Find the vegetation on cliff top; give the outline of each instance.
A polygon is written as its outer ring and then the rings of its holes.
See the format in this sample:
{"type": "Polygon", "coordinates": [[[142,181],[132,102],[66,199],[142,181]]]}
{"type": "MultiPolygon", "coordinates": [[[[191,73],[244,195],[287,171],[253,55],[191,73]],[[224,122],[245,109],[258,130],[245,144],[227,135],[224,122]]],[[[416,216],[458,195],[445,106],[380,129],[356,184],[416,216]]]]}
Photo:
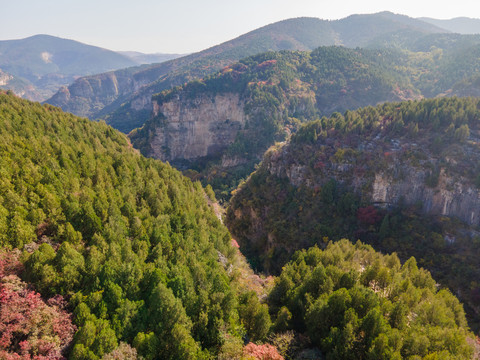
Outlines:
{"type": "MultiPolygon", "coordinates": [[[[272,52],[253,56],[226,67],[219,73],[174,88],[153,96],[153,100],[160,105],[173,101],[179,101],[183,107],[195,106],[195,100],[204,97],[214,98],[215,94],[236,94],[243,98],[245,115],[249,119],[245,127],[238,132],[236,139],[228,148],[203,159],[197,159],[194,164],[178,159],[169,159],[174,164],[200,172],[198,177],[206,179],[213,184],[219,198],[227,200],[239,179],[246,177],[266,149],[276,141],[281,141],[297,129],[299,124],[307,120],[313,120],[322,116],[384,102],[454,94],[477,94],[479,90],[472,86],[461,86],[474,82],[478,65],[478,39],[474,37],[461,37],[449,34],[436,34],[426,40],[408,44],[408,50],[391,49],[385,50],[349,49],[335,46],[319,48],[310,52],[294,52],[290,51],[272,52]],[[221,156],[241,165],[235,169],[219,166],[221,156]],[[427,47],[433,42],[435,47],[427,47]]],[[[132,142],[147,156],[152,156],[151,144],[157,128],[165,126],[168,121],[161,113],[148,120],[142,128],[134,130],[131,134],[132,142]]],[[[163,150],[167,155],[169,148],[163,150]]]]}
{"type": "MultiPolygon", "coordinates": [[[[215,98],[217,94],[238,94],[244,106],[244,111],[248,120],[244,128],[239,131],[234,142],[226,149],[205,159],[199,159],[189,166],[198,171],[214,185],[218,196],[223,199],[227,198],[237,183],[233,178],[237,180],[248,175],[265,150],[276,141],[284,140],[302,122],[337,110],[341,111],[387,100],[402,100],[403,96],[415,97],[415,91],[407,78],[396,73],[394,69],[395,64],[401,62],[403,56],[396,51],[353,50],[340,47],[323,47],[310,52],[271,52],[244,59],[203,80],[197,80],[153,96],[153,100],[161,105],[170,101],[180,101],[182,107],[195,106],[195,99],[203,97],[215,98]],[[237,169],[220,169],[217,173],[227,175],[221,180],[218,175],[211,176],[222,156],[239,160],[242,167],[240,176],[237,169]]],[[[133,145],[148,157],[152,154],[151,143],[158,127],[164,127],[168,121],[160,112],[157,116],[146,122],[142,128],[134,130],[130,135],[133,145]]],[[[163,149],[167,155],[169,149],[163,149]]]]}

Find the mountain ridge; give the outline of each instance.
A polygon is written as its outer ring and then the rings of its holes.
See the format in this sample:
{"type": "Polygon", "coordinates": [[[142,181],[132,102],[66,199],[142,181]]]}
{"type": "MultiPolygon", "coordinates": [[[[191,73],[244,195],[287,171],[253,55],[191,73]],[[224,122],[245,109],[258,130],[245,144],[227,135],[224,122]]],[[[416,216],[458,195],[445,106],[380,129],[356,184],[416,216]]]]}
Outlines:
{"type": "MultiPolygon", "coordinates": [[[[70,83],[80,76],[136,65],[134,61],[127,57],[113,51],[71,40],[43,34],[39,34],[27,38],[15,40],[0,40],[0,69],[17,77],[36,89],[36,95],[32,96],[32,100],[44,100],[57,91],[60,86],[70,83]]],[[[7,88],[8,84],[2,87],[7,88]]]]}
{"type": "Polygon", "coordinates": [[[105,119],[109,124],[127,133],[134,128],[141,126],[152,110],[151,96],[170,87],[183,84],[188,81],[208,75],[242,58],[266,51],[285,50],[311,50],[319,46],[345,44],[355,47],[366,46],[374,41],[378,36],[388,34],[392,36],[409,28],[409,36],[418,38],[429,33],[439,33],[447,31],[418,20],[386,12],[368,15],[358,15],[344,19],[331,21],[305,17],[285,20],[267,25],[231,40],[191,55],[131,73],[127,81],[128,85],[113,92],[107,86],[99,88],[100,92],[92,90],[87,94],[82,91],[78,83],[91,84],[102,81],[105,75],[80,79],[45,102],[61,107],[67,111],[73,111],[82,116],[105,119]],[[363,25],[370,20],[373,24],[367,31],[363,25]],[[347,31],[349,27],[356,25],[355,29],[347,31]],[[76,104],[82,104],[80,110],[76,104]],[[411,23],[418,23],[416,28],[411,23]],[[140,77],[142,81],[135,79],[140,77]]]}

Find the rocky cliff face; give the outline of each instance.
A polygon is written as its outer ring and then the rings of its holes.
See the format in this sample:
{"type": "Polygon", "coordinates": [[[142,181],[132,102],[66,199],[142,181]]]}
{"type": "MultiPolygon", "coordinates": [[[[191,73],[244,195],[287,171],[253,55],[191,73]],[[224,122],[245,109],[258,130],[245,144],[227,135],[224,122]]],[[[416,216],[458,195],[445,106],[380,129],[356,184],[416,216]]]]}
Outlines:
{"type": "Polygon", "coordinates": [[[241,101],[238,94],[224,94],[213,96],[204,95],[191,99],[185,99],[181,96],[160,105],[154,102],[153,115],[160,119],[160,126],[156,127],[150,143],[151,147],[150,156],[166,161],[187,160],[208,156],[219,156],[224,149],[233,142],[239,130],[244,127],[246,120],[243,101],[241,101]]]}
{"type": "Polygon", "coordinates": [[[467,184],[452,177],[448,176],[444,168],[441,169],[438,181],[438,185],[432,188],[425,185],[427,174],[423,171],[419,171],[410,167],[405,167],[403,170],[405,174],[405,178],[399,181],[393,177],[394,171],[379,173],[375,174],[375,178],[372,187],[372,191],[370,196],[373,203],[388,204],[398,204],[401,200],[410,206],[417,203],[422,205],[422,209],[425,213],[459,218],[470,225],[478,226],[480,223],[480,192],[476,187],[467,184]]]}
{"type": "MultiPolygon", "coordinates": [[[[261,266],[269,271],[277,271],[271,259],[283,257],[287,259],[297,249],[321,242],[323,236],[333,237],[344,236],[366,240],[387,238],[388,218],[380,235],[380,221],[388,215],[408,210],[432,224],[455,221],[465,235],[480,226],[480,177],[478,173],[480,154],[480,130],[477,126],[477,115],[472,112],[469,131],[464,124],[456,129],[453,125],[443,128],[417,128],[390,114],[363,125],[376,127],[362,133],[357,130],[346,133],[337,131],[330,119],[311,123],[297,132],[289,142],[275,146],[266,153],[260,167],[234,195],[227,213],[227,223],[231,232],[261,266]]],[[[440,225],[433,225],[425,232],[432,231],[441,238],[440,243],[450,243],[451,233],[459,232],[440,225]]],[[[443,99],[442,103],[460,103],[460,100],[443,99]]],[[[438,120],[431,117],[432,124],[438,124],[438,120]]]]}
{"type": "Polygon", "coordinates": [[[0,86],[4,86],[7,85],[9,81],[13,78],[12,76],[6,73],[2,72],[1,68],[0,70],[0,86]]]}
{"type": "Polygon", "coordinates": [[[122,76],[120,71],[116,72],[112,72],[94,76],[78,78],[74,83],[67,87],[62,87],[52,98],[48,100],[48,103],[61,107],[65,111],[71,112],[79,116],[95,118],[96,113],[104,107],[117,99],[123,94],[131,92],[140,85],[134,81],[133,77],[127,76],[122,76]]]}
{"type": "MultiPolygon", "coordinates": [[[[418,149],[426,158],[419,161],[404,161],[406,149],[413,144],[402,144],[402,151],[398,143],[384,150],[383,157],[372,171],[366,172],[364,165],[358,165],[362,160],[357,158],[343,159],[340,163],[335,160],[320,164],[316,161],[316,168],[312,168],[309,164],[288,155],[291,149],[283,148],[271,153],[263,165],[271,175],[288,178],[289,182],[296,187],[305,186],[312,188],[319,188],[332,178],[351,189],[358,194],[367,202],[387,208],[401,203],[405,205],[416,205],[426,214],[456,217],[470,225],[476,226],[480,225],[480,191],[471,181],[452,171],[452,164],[445,163],[437,158],[427,156],[428,152],[418,149]]],[[[367,147],[367,143],[359,143],[358,149],[367,147]]],[[[478,152],[473,158],[480,156],[478,152]]]]}
{"type": "Polygon", "coordinates": [[[347,114],[347,130],[341,130],[345,119],[336,120],[332,118],[312,122],[299,129],[288,142],[272,147],[265,155],[262,164],[234,194],[226,214],[226,224],[248,259],[257,269],[276,274],[297,250],[314,245],[324,246],[327,239],[335,240],[346,237],[353,241],[359,239],[386,253],[396,252],[403,261],[414,255],[419,264],[437,276],[439,283],[450,288],[466,303],[466,310],[476,322],[475,326],[480,325],[479,286],[475,281],[480,275],[479,257],[480,195],[480,104],[477,99],[445,98],[415,102],[388,104],[347,114]],[[360,128],[351,125],[362,119],[360,128]]]}

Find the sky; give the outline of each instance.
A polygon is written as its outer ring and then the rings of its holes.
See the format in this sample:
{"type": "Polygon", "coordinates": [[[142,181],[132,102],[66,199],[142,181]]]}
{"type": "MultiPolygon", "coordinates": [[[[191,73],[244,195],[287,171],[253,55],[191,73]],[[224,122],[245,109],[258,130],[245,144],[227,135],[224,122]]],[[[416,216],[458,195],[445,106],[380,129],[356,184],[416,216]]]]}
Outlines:
{"type": "Polygon", "coordinates": [[[480,5],[473,0],[437,1],[401,0],[243,0],[232,1],[228,0],[0,0],[0,40],[19,39],[38,34],[46,34],[71,39],[117,51],[138,51],[148,53],[189,53],[199,51],[229,40],[262,26],[288,18],[306,16],[333,20],[343,18],[353,14],[365,14],[383,11],[389,11],[414,17],[429,17],[444,19],[463,16],[475,18],[480,18],[480,5]]]}

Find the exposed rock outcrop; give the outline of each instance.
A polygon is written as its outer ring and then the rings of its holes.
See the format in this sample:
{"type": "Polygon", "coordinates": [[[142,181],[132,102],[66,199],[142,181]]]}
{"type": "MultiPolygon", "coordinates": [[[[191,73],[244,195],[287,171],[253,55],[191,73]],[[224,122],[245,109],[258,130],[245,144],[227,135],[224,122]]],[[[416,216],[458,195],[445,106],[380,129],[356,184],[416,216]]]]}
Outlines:
{"type": "Polygon", "coordinates": [[[60,107],[66,111],[72,112],[79,116],[90,117],[95,117],[94,115],[107,104],[111,103],[124,94],[132,92],[140,85],[135,82],[133,77],[123,75],[121,71],[116,71],[94,76],[84,77],[78,79],[68,87],[61,87],[59,90],[48,102],[60,107]]]}
{"type": "Polygon", "coordinates": [[[180,160],[190,160],[201,157],[210,156],[219,156],[224,149],[233,143],[238,132],[245,126],[246,116],[244,112],[244,105],[238,94],[223,94],[214,96],[205,95],[191,99],[185,99],[181,96],[160,105],[154,102],[154,116],[160,119],[160,125],[156,127],[153,137],[150,142],[151,150],[150,156],[166,161],[180,160]]]}
{"type": "Polygon", "coordinates": [[[9,74],[2,72],[1,68],[0,71],[0,86],[4,86],[8,84],[8,83],[13,77],[9,74]]]}
{"type": "MultiPolygon", "coordinates": [[[[456,174],[450,174],[446,167],[441,166],[439,159],[431,158],[422,161],[424,167],[401,161],[402,152],[388,154],[388,165],[384,168],[378,169],[362,176],[357,176],[360,168],[356,166],[356,161],[341,163],[328,163],[320,170],[313,171],[306,163],[298,162],[288,156],[288,149],[280,149],[277,153],[271,154],[263,166],[268,169],[269,173],[278,177],[287,177],[290,183],[297,187],[302,185],[313,188],[322,186],[329,180],[333,178],[338,182],[348,186],[361,195],[363,199],[382,207],[394,206],[400,203],[407,205],[418,205],[424,213],[429,214],[456,217],[470,225],[476,226],[480,225],[480,191],[470,180],[460,177],[456,174]],[[435,186],[428,185],[428,178],[432,176],[431,168],[439,169],[435,186]]],[[[358,147],[365,147],[364,143],[358,147]]]]}

